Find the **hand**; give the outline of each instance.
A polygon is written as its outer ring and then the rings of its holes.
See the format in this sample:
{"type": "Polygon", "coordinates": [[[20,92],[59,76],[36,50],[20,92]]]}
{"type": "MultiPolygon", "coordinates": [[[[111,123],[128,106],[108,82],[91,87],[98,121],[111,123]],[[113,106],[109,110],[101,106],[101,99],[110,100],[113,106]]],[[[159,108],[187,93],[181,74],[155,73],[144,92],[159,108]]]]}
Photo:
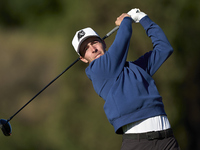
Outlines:
{"type": "Polygon", "coordinates": [[[121,23],[125,17],[131,17],[131,16],[125,13],[124,13],[118,17],[115,22],[116,26],[120,26],[121,23]]]}
{"type": "Polygon", "coordinates": [[[131,10],[128,12],[128,15],[130,15],[134,22],[139,23],[139,22],[142,18],[146,16],[146,14],[145,13],[140,11],[140,9],[136,8],[131,10]]]}

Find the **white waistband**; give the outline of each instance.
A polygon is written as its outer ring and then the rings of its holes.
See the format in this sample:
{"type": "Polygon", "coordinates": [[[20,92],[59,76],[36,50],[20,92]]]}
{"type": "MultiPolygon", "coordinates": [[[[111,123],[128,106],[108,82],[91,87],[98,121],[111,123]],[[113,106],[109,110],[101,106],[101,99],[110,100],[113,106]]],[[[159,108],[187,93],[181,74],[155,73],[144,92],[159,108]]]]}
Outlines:
{"type": "Polygon", "coordinates": [[[126,133],[141,133],[153,131],[158,131],[165,130],[171,128],[169,121],[167,117],[168,116],[157,116],[153,117],[143,120],[138,121],[127,125],[123,126],[123,132],[126,133]]]}

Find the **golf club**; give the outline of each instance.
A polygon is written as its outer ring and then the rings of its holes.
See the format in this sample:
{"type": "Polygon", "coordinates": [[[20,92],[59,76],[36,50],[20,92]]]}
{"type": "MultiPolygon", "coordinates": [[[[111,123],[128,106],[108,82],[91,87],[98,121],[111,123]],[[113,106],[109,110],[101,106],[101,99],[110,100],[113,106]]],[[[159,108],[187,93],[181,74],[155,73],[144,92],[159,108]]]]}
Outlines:
{"type": "MultiPolygon", "coordinates": [[[[60,74],[55,78],[40,91],[30,100],[21,108],[12,116],[7,120],[3,119],[0,119],[0,127],[2,131],[5,136],[10,136],[12,132],[12,129],[10,123],[9,123],[13,117],[14,117],[24,108],[32,101],[40,94],[49,86],[63,74],[70,68],[80,60],[80,58],[78,58],[60,74]]],[[[118,30],[119,27],[117,26],[114,28],[109,32],[102,38],[103,40],[110,36],[112,34],[117,30],[118,30]]]]}

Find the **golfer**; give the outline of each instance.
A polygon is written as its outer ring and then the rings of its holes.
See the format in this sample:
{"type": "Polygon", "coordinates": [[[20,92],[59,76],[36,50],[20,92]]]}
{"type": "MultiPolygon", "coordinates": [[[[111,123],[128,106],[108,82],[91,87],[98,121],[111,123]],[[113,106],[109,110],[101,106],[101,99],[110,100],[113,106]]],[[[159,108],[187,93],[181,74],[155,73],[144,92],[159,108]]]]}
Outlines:
{"type": "Polygon", "coordinates": [[[85,71],[88,77],[92,82],[94,88],[98,95],[105,100],[104,109],[109,121],[113,126],[117,134],[123,134],[123,140],[121,150],[147,150],[151,149],[156,150],[176,150],[180,149],[178,144],[173,134],[169,121],[165,112],[163,103],[152,76],[173,52],[173,49],[170,44],[161,28],[156,24],[143,12],[138,9],[133,9],[127,13],[129,14],[124,13],[116,19],[115,23],[119,28],[114,41],[110,47],[106,52],[106,45],[104,42],[94,30],[90,28],[86,28],[76,32],[74,37],[72,43],[76,52],[80,55],[80,59],[84,62],[89,64],[85,71]],[[146,53],[136,60],[130,62],[126,61],[129,48],[129,45],[132,33],[132,24],[133,22],[141,24],[146,32],[147,36],[151,38],[153,45],[153,50],[146,53]]]}

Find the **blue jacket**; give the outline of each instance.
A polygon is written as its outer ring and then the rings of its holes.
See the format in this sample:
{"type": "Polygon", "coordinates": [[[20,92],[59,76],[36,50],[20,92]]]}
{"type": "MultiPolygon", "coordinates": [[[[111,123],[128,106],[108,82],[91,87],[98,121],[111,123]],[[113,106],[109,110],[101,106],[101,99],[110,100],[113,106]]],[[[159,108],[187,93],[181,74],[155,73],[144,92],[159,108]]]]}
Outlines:
{"type": "Polygon", "coordinates": [[[114,127],[116,134],[122,134],[122,126],[137,121],[151,117],[161,115],[166,115],[163,104],[162,99],[158,91],[152,76],[170,55],[172,54],[173,50],[164,33],[160,27],[156,24],[147,16],[141,19],[140,23],[144,28],[146,32],[147,36],[151,38],[153,45],[153,50],[146,53],[138,59],[132,62],[126,62],[131,37],[132,33],[132,19],[128,17],[124,18],[121,24],[114,41],[112,45],[104,55],[97,59],[91,62],[86,69],[86,73],[88,77],[92,82],[95,90],[99,96],[105,100],[104,109],[106,114],[109,121],[114,127]]]}

